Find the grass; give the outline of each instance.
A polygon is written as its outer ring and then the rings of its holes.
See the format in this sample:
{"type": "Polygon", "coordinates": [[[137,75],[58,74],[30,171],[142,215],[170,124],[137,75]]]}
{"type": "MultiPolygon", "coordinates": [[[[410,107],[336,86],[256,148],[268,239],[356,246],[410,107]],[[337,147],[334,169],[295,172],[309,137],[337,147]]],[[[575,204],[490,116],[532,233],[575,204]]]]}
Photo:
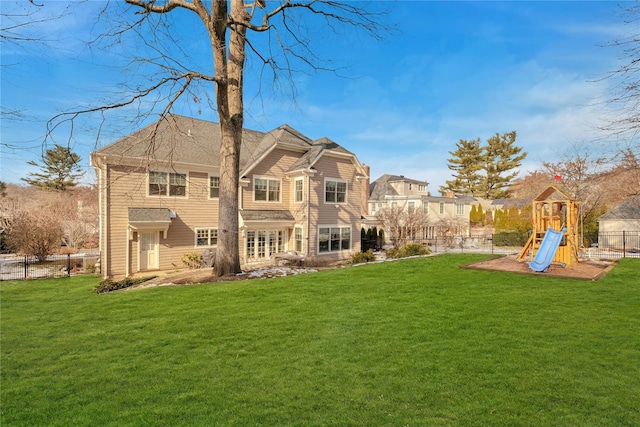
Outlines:
{"type": "Polygon", "coordinates": [[[456,266],[485,258],[477,255],[441,255],[274,279],[148,289],[95,296],[97,276],[1,283],[1,426],[151,425],[286,426],[449,426],[558,426],[640,426],[640,304],[639,261],[625,260],[599,282],[461,269],[456,266]]]}

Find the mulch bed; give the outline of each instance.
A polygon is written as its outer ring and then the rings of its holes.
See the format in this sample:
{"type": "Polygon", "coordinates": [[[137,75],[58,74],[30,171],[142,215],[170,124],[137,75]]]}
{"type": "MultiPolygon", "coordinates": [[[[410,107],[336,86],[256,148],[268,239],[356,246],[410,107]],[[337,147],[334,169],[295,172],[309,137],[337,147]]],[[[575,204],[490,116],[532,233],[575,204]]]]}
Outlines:
{"type": "Polygon", "coordinates": [[[608,273],[615,265],[616,261],[603,261],[589,260],[581,261],[573,265],[564,267],[554,264],[551,265],[546,273],[535,272],[530,269],[527,262],[518,262],[515,255],[509,255],[462,266],[460,267],[465,268],[483,270],[504,271],[527,274],[546,276],[554,276],[572,278],[584,280],[598,280],[608,273]]]}

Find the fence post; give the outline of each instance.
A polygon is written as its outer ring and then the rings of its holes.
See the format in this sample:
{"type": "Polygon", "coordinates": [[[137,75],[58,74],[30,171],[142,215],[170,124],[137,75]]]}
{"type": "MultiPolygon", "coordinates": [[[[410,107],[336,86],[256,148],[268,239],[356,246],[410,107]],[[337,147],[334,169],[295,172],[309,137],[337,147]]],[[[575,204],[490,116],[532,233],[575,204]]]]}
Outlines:
{"type": "Polygon", "coordinates": [[[626,237],[624,229],[622,232],[623,246],[623,258],[626,258],[626,237]]]}
{"type": "Polygon", "coordinates": [[[24,261],[24,280],[26,280],[28,276],[28,262],[27,257],[25,254],[24,261]]]}
{"type": "Polygon", "coordinates": [[[69,278],[71,271],[71,266],[70,255],[68,252],[67,257],[67,275],[69,278]]]}

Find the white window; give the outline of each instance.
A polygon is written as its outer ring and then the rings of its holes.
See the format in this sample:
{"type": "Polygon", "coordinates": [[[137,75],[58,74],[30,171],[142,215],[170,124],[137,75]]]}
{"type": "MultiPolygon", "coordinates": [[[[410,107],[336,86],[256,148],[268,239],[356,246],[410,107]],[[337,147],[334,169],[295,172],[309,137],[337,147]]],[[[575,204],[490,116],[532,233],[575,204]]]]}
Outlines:
{"type": "Polygon", "coordinates": [[[294,202],[302,202],[303,200],[303,186],[304,188],[303,182],[304,184],[303,178],[296,178],[294,181],[294,202]]]}
{"type": "Polygon", "coordinates": [[[294,250],[298,252],[302,252],[303,250],[303,232],[302,227],[295,227],[294,232],[294,250]]]}
{"type": "Polygon", "coordinates": [[[344,227],[333,226],[329,227],[319,227],[318,233],[319,237],[318,253],[323,253],[336,252],[346,250],[350,250],[351,246],[351,227],[344,227]]]}
{"type": "Polygon", "coordinates": [[[148,195],[153,196],[186,196],[186,174],[178,173],[170,173],[154,171],[149,171],[148,182],[148,195]]]}
{"type": "Polygon", "coordinates": [[[415,201],[409,201],[408,204],[408,211],[409,213],[413,213],[415,210],[415,201]]]}
{"type": "Polygon", "coordinates": [[[219,176],[210,176],[209,179],[209,197],[210,199],[219,198],[219,194],[220,180],[219,176]]]}
{"type": "Polygon", "coordinates": [[[196,247],[209,247],[217,245],[218,231],[216,228],[196,228],[196,247]]]}
{"type": "Polygon", "coordinates": [[[345,203],[347,199],[346,195],[347,189],[347,183],[343,181],[329,180],[325,180],[325,203],[345,203]]]}
{"type": "Polygon", "coordinates": [[[263,261],[269,258],[273,253],[284,252],[284,242],[285,230],[253,230],[247,232],[246,257],[248,262],[254,261],[263,261]]]}
{"type": "Polygon", "coordinates": [[[429,206],[428,202],[424,202],[423,205],[423,210],[425,214],[428,214],[429,212],[429,206]]]}
{"type": "Polygon", "coordinates": [[[418,191],[421,192],[427,192],[427,185],[419,185],[418,187],[418,191]]]}
{"type": "Polygon", "coordinates": [[[276,179],[272,179],[263,177],[254,177],[254,200],[259,201],[280,202],[280,192],[281,184],[280,180],[276,179]]]}
{"type": "Polygon", "coordinates": [[[442,202],[440,202],[439,205],[439,212],[440,214],[444,214],[445,212],[445,204],[442,202]]]}
{"type": "Polygon", "coordinates": [[[465,208],[464,204],[456,204],[456,214],[459,215],[464,215],[465,213],[465,208]]]}

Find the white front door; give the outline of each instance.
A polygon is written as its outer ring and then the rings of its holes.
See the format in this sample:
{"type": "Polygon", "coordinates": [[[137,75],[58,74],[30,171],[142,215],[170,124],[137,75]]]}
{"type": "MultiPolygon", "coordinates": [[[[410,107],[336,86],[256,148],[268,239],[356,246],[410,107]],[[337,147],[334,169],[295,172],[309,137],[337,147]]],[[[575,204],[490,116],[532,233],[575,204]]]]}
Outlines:
{"type": "Polygon", "coordinates": [[[159,243],[158,232],[140,233],[140,270],[149,270],[158,269],[159,265],[158,259],[159,251],[158,247],[159,243]]]}

